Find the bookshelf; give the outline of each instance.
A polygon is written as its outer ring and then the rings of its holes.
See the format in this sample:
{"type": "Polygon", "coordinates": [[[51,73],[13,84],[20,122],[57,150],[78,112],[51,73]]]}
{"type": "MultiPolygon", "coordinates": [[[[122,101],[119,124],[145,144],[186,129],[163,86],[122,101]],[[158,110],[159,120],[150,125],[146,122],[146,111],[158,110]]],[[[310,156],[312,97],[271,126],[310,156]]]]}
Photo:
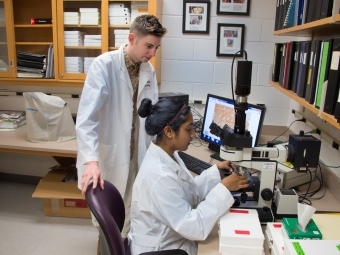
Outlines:
{"type": "MultiPolygon", "coordinates": [[[[296,93],[290,90],[287,90],[281,87],[278,82],[269,81],[269,84],[290,98],[304,107],[308,110],[317,115],[319,114],[319,109],[318,109],[303,98],[299,97],[296,93]]],[[[322,119],[336,128],[340,130],[340,125],[334,117],[333,115],[330,115],[324,112],[322,112],[320,117],[322,119]]]]}
{"type": "MultiPolygon", "coordinates": [[[[284,29],[274,31],[273,34],[278,36],[282,35],[287,36],[307,36],[311,38],[311,40],[322,38],[332,37],[336,37],[340,36],[340,16],[339,12],[340,0],[330,0],[333,1],[333,7],[332,16],[300,25],[284,29]]],[[[279,82],[274,82],[270,80],[269,84],[302,106],[316,115],[319,115],[319,109],[314,106],[291,90],[288,90],[280,86],[279,82]]],[[[340,124],[334,116],[326,113],[322,111],[319,117],[323,120],[331,125],[340,131],[340,124]]]]}
{"type": "MultiPolygon", "coordinates": [[[[110,35],[117,29],[129,29],[131,25],[109,25],[109,5],[112,3],[124,3],[129,7],[136,2],[148,2],[147,12],[161,18],[162,0],[128,0],[87,0],[83,1],[77,0],[47,0],[43,1],[37,0],[0,0],[0,6],[4,11],[4,18],[0,20],[0,59],[2,59],[11,67],[6,71],[0,71],[0,85],[38,86],[67,87],[83,87],[84,81],[86,77],[86,73],[66,72],[65,56],[77,56],[96,57],[105,52],[117,49],[114,45],[110,45],[110,35]],[[47,55],[50,44],[53,45],[54,61],[54,78],[17,78],[17,51],[20,51],[47,55]],[[64,24],[64,11],[79,12],[79,8],[98,8],[100,20],[98,24],[90,25],[68,25],[64,24]],[[64,31],[71,31],[78,30],[90,35],[101,35],[102,39],[101,45],[89,46],[65,46],[64,31]],[[29,21],[33,18],[52,18],[52,24],[39,24],[31,25],[29,21]]],[[[153,65],[156,71],[158,80],[160,81],[160,65],[161,61],[160,56],[160,52],[158,52],[156,57],[150,61],[153,65]]]]}

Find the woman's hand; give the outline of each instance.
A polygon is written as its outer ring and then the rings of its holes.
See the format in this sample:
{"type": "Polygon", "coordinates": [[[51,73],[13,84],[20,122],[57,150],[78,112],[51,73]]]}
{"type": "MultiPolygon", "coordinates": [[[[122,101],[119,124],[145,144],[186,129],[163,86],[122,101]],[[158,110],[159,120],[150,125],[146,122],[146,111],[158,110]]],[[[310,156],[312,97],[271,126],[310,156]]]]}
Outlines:
{"type": "Polygon", "coordinates": [[[234,168],[233,164],[230,161],[226,160],[227,161],[218,162],[216,165],[219,170],[229,170],[229,172],[233,172],[234,168]]]}
{"type": "Polygon", "coordinates": [[[222,179],[221,182],[229,191],[236,191],[243,188],[247,188],[248,186],[248,181],[246,175],[242,176],[236,173],[233,173],[229,175],[229,176],[222,179]]]}

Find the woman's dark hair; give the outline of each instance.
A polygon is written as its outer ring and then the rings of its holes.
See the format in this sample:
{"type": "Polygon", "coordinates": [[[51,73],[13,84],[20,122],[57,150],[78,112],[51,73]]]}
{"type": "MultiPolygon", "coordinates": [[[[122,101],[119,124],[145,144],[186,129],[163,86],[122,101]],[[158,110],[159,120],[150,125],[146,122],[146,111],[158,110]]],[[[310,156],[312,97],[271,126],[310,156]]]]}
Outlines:
{"type": "Polygon", "coordinates": [[[174,132],[178,132],[181,125],[188,119],[190,110],[190,106],[185,105],[183,101],[179,99],[175,98],[164,98],[160,100],[154,105],[152,105],[152,101],[148,98],[144,98],[138,110],[139,117],[146,118],[145,125],[145,129],[147,133],[152,136],[157,135],[163,135],[163,130],[166,126],[170,126],[174,132]]]}

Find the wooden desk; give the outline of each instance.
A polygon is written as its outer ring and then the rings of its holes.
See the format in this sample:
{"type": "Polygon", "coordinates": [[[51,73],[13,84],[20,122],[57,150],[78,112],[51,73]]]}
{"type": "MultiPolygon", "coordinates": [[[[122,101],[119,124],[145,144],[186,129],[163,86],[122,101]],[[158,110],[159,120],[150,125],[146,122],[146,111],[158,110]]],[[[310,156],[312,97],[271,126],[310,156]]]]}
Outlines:
{"type": "Polygon", "coordinates": [[[27,140],[27,134],[26,130],[27,126],[25,125],[15,130],[11,131],[0,131],[0,151],[7,152],[18,153],[33,154],[44,155],[77,158],[77,143],[75,138],[71,140],[63,142],[50,142],[34,143],[27,140]]]}
{"type": "MultiPolygon", "coordinates": [[[[209,235],[206,240],[198,242],[198,255],[220,255],[219,250],[219,244],[218,227],[217,222],[209,235]]],[[[328,190],[327,190],[324,198],[320,200],[313,200],[311,205],[319,211],[340,211],[340,204],[328,190]]],[[[212,164],[216,163],[215,159],[211,160],[210,155],[214,153],[208,149],[207,146],[202,146],[196,147],[191,145],[186,152],[187,153],[199,158],[204,161],[209,162],[212,164]]],[[[266,242],[264,240],[264,247],[265,255],[269,255],[271,254],[269,250],[266,242]]],[[[308,184],[300,186],[301,191],[299,192],[302,194],[306,191],[308,184]]],[[[311,190],[315,190],[317,185],[318,184],[314,181],[311,186],[311,190]]],[[[321,196],[322,192],[319,192],[315,197],[321,196]]],[[[262,229],[264,230],[266,229],[266,225],[262,225],[262,229]]]]}

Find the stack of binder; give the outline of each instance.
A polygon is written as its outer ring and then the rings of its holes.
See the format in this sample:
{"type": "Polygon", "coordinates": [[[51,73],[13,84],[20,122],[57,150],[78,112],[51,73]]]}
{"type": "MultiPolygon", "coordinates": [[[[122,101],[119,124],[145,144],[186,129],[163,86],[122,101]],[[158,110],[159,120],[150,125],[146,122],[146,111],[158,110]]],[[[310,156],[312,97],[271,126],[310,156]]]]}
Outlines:
{"type": "Polygon", "coordinates": [[[84,71],[84,59],[83,57],[71,56],[69,57],[65,57],[65,71],[68,73],[83,73],[84,71]]]}
{"type": "Polygon", "coordinates": [[[80,25],[99,25],[100,23],[100,13],[98,8],[81,8],[79,9],[80,13],[80,25]]]}
{"type": "Polygon", "coordinates": [[[78,25],[79,23],[79,12],[64,12],[64,25],[78,25]]]}
{"type": "Polygon", "coordinates": [[[147,1],[143,1],[141,2],[131,2],[131,22],[138,16],[148,14],[148,3],[147,1]]]}
{"type": "Polygon", "coordinates": [[[124,44],[128,43],[128,36],[130,32],[129,30],[125,29],[118,29],[114,30],[114,43],[115,47],[119,47],[123,45],[124,44]]]}
{"type": "Polygon", "coordinates": [[[84,60],[84,73],[88,73],[88,71],[92,63],[96,57],[85,57],[84,60]]]}
{"type": "Polygon", "coordinates": [[[238,255],[247,254],[258,255],[262,255],[264,250],[263,248],[264,238],[258,214],[256,209],[234,209],[232,208],[220,217],[219,224],[219,251],[224,255],[238,255]]]}
{"type": "Polygon", "coordinates": [[[84,46],[84,32],[76,31],[64,31],[64,45],[67,46],[84,46]]]}
{"type": "Polygon", "coordinates": [[[102,39],[101,35],[85,35],[84,38],[84,46],[98,46],[100,47],[102,43],[102,39]]]}
{"type": "Polygon", "coordinates": [[[45,77],[46,69],[46,55],[18,51],[17,54],[17,77],[24,78],[41,78],[45,77]]]}
{"type": "Polygon", "coordinates": [[[109,24],[112,25],[126,25],[130,24],[131,20],[131,16],[130,9],[126,6],[128,5],[117,3],[111,3],[109,6],[109,24]]]}

